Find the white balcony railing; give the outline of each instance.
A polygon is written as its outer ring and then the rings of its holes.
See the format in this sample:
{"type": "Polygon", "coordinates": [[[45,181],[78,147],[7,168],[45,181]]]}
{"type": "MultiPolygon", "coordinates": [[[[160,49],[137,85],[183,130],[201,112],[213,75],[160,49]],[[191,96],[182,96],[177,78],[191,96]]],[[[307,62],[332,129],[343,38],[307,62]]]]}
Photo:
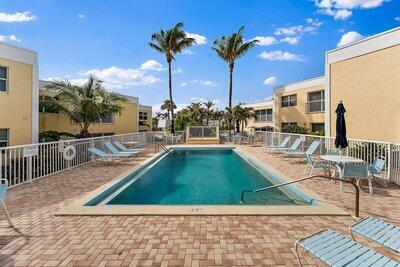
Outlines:
{"type": "Polygon", "coordinates": [[[325,111],[325,100],[314,100],[316,101],[312,101],[306,102],[306,113],[310,113],[323,112],[325,111]]]}
{"type": "Polygon", "coordinates": [[[256,115],[255,118],[255,122],[272,122],[272,114],[269,114],[265,115],[256,115]]]}
{"type": "MultiPolygon", "coordinates": [[[[386,161],[382,178],[400,184],[400,144],[396,144],[385,142],[353,139],[349,138],[348,140],[349,146],[341,152],[345,155],[356,157],[362,159],[369,164],[372,164],[375,157],[380,157],[386,161]]],[[[256,132],[255,134],[261,137],[261,140],[267,145],[279,145],[288,135],[290,138],[289,147],[297,138],[301,137],[303,140],[299,149],[305,150],[315,139],[320,140],[321,143],[316,152],[316,155],[321,155],[325,154],[330,150],[335,150],[334,143],[334,137],[315,136],[311,135],[294,134],[278,132],[256,132]]]]}

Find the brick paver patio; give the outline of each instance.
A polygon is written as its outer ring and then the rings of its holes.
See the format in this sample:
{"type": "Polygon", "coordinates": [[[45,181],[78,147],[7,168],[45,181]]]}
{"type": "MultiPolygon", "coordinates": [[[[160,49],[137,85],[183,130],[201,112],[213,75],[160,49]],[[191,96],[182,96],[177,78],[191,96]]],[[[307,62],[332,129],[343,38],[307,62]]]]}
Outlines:
{"type": "MultiPolygon", "coordinates": [[[[350,216],[85,216],[65,217],[55,216],[56,211],[88,192],[109,181],[131,167],[132,163],[98,166],[87,165],[10,189],[7,193],[6,204],[10,211],[15,228],[8,228],[3,214],[0,218],[0,266],[65,266],[127,266],[131,265],[164,266],[171,265],[202,266],[225,265],[223,266],[246,265],[292,266],[297,264],[294,252],[294,243],[297,239],[326,228],[330,228],[348,236],[347,227],[358,221],[350,216]]],[[[375,215],[400,225],[400,188],[392,185],[385,189],[374,183],[377,188],[374,195],[370,196],[365,188],[361,194],[361,216],[375,215]]],[[[337,185],[328,181],[316,180],[303,182],[303,186],[316,192],[326,199],[351,212],[354,205],[354,193],[351,186],[345,186],[344,192],[340,193],[337,185]]],[[[275,155],[263,152],[261,148],[242,146],[245,150],[272,168],[284,174],[288,180],[303,177],[304,164],[285,161],[275,155]]],[[[370,246],[392,258],[400,261],[399,257],[382,248],[359,237],[357,241],[370,246]]],[[[317,259],[305,253],[300,253],[305,265],[322,265],[317,259]]]]}

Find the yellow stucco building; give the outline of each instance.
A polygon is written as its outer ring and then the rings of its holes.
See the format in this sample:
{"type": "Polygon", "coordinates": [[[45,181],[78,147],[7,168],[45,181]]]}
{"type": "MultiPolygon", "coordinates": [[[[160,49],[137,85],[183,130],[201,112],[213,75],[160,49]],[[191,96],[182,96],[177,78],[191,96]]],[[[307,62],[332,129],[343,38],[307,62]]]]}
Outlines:
{"type": "Polygon", "coordinates": [[[307,128],[314,132],[324,130],[324,120],[325,118],[324,113],[325,107],[324,76],[314,78],[280,86],[274,88],[273,104],[274,114],[273,118],[276,131],[284,131],[285,126],[296,125],[307,128]]]}
{"type": "Polygon", "coordinates": [[[384,141],[400,143],[400,27],[369,37],[356,42],[327,52],[325,69],[326,107],[326,136],[335,136],[335,122],[336,118],[335,109],[341,100],[346,108],[347,136],[351,138],[384,141]]]}
{"type": "Polygon", "coordinates": [[[0,147],[10,146],[34,143],[38,143],[38,92],[39,88],[38,73],[38,56],[36,52],[31,50],[0,42],[0,114],[3,114],[0,117],[0,147]]]}
{"type": "MultiPolygon", "coordinates": [[[[96,123],[92,124],[89,128],[89,132],[94,136],[100,136],[138,132],[140,130],[139,121],[143,121],[144,114],[146,114],[146,123],[147,121],[151,124],[151,120],[152,108],[149,106],[143,106],[139,105],[139,100],[137,97],[125,96],[128,100],[128,102],[122,104],[123,109],[121,114],[113,114],[102,118],[96,123]]],[[[39,112],[39,132],[49,131],[50,130],[78,134],[80,131],[79,125],[75,123],[68,118],[57,113],[51,113],[39,112]]],[[[47,82],[42,80],[40,83],[40,95],[52,95],[56,94],[45,89],[47,82]]],[[[142,127],[141,131],[149,130],[149,128],[142,127]]]]}
{"type": "Polygon", "coordinates": [[[247,124],[245,126],[244,130],[247,131],[274,131],[273,114],[274,104],[272,100],[260,102],[255,103],[243,104],[242,107],[244,107],[253,108],[255,117],[248,120],[247,124]]]}

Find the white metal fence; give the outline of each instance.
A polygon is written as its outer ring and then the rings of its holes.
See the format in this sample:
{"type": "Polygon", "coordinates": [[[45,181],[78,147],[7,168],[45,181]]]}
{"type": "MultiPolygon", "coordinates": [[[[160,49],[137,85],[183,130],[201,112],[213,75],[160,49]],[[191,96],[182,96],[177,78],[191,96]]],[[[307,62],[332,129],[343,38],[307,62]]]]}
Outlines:
{"type": "Polygon", "coordinates": [[[87,163],[91,160],[88,148],[93,147],[106,151],[104,143],[108,141],[119,141],[131,146],[142,146],[146,144],[157,142],[164,142],[166,139],[156,140],[157,132],[141,132],[136,133],[90,138],[64,141],[43,143],[0,148],[0,179],[4,178],[9,181],[9,186],[13,186],[52,174],[71,168],[87,163]],[[63,155],[63,150],[68,146],[73,146],[76,151],[76,156],[70,161],[65,159],[63,155]]]}
{"type": "MultiPolygon", "coordinates": [[[[355,157],[362,159],[369,164],[371,164],[376,156],[386,160],[383,174],[383,178],[394,182],[400,185],[400,144],[393,144],[388,142],[384,142],[365,140],[352,139],[348,139],[349,146],[345,149],[342,150],[342,154],[345,155],[355,157]]],[[[333,137],[316,136],[312,135],[295,134],[278,132],[255,132],[255,135],[260,136],[261,140],[267,145],[279,145],[286,137],[290,137],[289,146],[298,138],[303,138],[299,149],[307,149],[310,144],[315,140],[319,140],[321,142],[315,155],[321,155],[325,154],[330,150],[336,150],[333,137]]]]}
{"type": "Polygon", "coordinates": [[[217,126],[188,126],[186,130],[186,137],[189,138],[202,138],[200,139],[207,138],[219,138],[219,127],[217,126]]]}

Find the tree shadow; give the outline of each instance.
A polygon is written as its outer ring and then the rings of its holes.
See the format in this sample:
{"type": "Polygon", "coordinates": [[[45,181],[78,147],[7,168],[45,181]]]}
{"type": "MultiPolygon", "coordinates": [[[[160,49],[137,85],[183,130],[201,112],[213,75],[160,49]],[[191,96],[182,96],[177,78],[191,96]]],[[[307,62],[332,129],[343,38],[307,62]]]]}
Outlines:
{"type": "Polygon", "coordinates": [[[19,251],[27,244],[29,243],[31,236],[27,235],[20,231],[17,227],[14,226],[9,228],[15,232],[15,234],[0,235],[0,250],[1,250],[6,246],[17,240],[23,238],[24,242],[18,245],[14,250],[10,251],[6,254],[0,253],[0,264],[1,266],[8,265],[12,266],[14,262],[10,257],[14,255],[19,251]]]}

